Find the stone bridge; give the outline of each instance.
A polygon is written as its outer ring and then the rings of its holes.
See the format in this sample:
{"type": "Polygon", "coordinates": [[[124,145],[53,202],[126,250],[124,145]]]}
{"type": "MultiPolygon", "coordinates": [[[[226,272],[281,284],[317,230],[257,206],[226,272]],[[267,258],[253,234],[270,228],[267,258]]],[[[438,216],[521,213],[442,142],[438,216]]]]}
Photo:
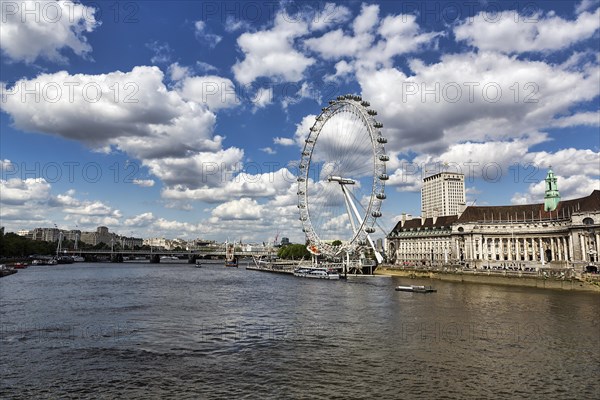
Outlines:
{"type": "MultiPolygon", "coordinates": [[[[132,260],[148,259],[152,263],[168,262],[176,259],[186,260],[190,263],[194,263],[198,259],[225,259],[225,250],[218,247],[218,249],[183,251],[155,250],[78,250],[64,250],[61,255],[85,257],[86,261],[109,260],[112,262],[122,262],[132,260]]],[[[276,249],[266,250],[241,251],[236,251],[235,254],[238,258],[243,257],[261,256],[271,254],[276,254],[276,249]]]]}

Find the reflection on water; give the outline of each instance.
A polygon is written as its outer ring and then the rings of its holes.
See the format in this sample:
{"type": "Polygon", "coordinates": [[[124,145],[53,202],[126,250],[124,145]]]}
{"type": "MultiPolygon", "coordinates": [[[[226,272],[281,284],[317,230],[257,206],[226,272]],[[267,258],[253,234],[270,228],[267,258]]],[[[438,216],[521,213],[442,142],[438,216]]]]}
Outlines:
{"type": "Polygon", "coordinates": [[[437,294],[396,293],[393,286],[403,283],[422,283],[395,278],[375,277],[336,282],[304,279],[216,266],[125,264],[77,264],[69,265],[31,267],[0,281],[1,353],[1,392],[3,398],[123,397],[256,398],[320,398],[598,398],[600,369],[600,296],[592,294],[537,289],[435,282],[437,294]]]}

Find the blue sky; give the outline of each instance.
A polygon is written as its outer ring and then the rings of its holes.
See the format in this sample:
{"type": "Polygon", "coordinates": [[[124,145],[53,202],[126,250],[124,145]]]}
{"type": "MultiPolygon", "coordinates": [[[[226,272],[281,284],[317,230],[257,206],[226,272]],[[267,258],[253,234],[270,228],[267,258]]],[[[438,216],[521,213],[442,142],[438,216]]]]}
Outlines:
{"type": "Polygon", "coordinates": [[[101,224],[123,235],[218,239],[233,238],[259,242],[273,239],[276,234],[303,241],[297,209],[295,170],[305,135],[327,101],[343,93],[359,93],[379,114],[390,158],[382,225],[390,230],[402,212],[420,215],[420,183],[424,172],[443,168],[465,172],[468,204],[495,205],[542,202],[546,169],[552,164],[563,199],[584,196],[600,188],[599,45],[599,1],[586,0],[576,3],[566,1],[514,2],[208,2],[154,1],[102,2],[2,1],[0,33],[2,57],[0,79],[3,95],[0,105],[1,223],[9,231],[47,226],[93,230],[101,224]]]}

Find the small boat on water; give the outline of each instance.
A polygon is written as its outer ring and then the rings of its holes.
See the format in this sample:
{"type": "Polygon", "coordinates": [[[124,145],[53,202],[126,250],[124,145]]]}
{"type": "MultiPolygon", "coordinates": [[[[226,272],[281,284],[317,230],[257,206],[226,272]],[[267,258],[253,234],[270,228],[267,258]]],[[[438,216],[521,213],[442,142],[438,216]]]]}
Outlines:
{"type": "Polygon", "coordinates": [[[16,262],[18,263],[13,263],[12,266],[13,269],[24,269],[28,267],[28,264],[23,262],[16,262]]]}
{"type": "Polygon", "coordinates": [[[296,268],[293,273],[294,276],[306,278],[326,279],[330,279],[332,280],[336,279],[340,279],[340,276],[337,270],[327,268],[311,267],[303,267],[299,268],[296,268]]]}
{"type": "Polygon", "coordinates": [[[58,264],[58,261],[56,259],[52,258],[39,258],[31,261],[31,265],[34,266],[41,266],[54,265],[58,264]]]}
{"type": "Polygon", "coordinates": [[[397,291],[411,292],[424,293],[429,293],[436,292],[438,291],[430,286],[415,285],[411,285],[409,286],[398,286],[394,289],[397,291]]]}
{"type": "Polygon", "coordinates": [[[10,275],[18,272],[17,270],[11,267],[1,264],[0,267],[0,277],[2,277],[10,275]]]}

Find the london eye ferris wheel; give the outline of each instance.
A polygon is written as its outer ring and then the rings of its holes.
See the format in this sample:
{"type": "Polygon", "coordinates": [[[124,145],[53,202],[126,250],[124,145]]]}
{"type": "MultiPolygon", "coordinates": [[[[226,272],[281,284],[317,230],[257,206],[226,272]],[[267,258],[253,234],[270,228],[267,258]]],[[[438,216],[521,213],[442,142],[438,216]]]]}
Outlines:
{"type": "Polygon", "coordinates": [[[370,104],[359,96],[349,94],[330,101],[328,106],[324,108],[309,131],[305,141],[299,166],[298,183],[298,207],[309,250],[313,253],[331,257],[353,254],[368,246],[372,247],[377,261],[382,262],[383,258],[375,248],[371,235],[375,230],[376,219],[381,217],[381,204],[386,197],[384,189],[385,183],[389,178],[386,172],[386,162],[390,159],[385,153],[384,145],[388,141],[381,134],[382,124],[375,119],[377,112],[370,108],[370,104]]]}

